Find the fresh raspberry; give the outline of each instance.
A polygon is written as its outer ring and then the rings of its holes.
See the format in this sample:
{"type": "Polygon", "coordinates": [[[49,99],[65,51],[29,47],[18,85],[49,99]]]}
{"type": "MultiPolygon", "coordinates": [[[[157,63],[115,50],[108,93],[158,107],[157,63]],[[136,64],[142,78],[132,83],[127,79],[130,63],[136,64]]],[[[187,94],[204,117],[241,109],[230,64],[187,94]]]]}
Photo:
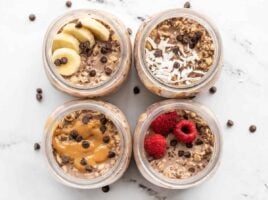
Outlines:
{"type": "Polygon", "coordinates": [[[186,120],[180,120],[176,125],[173,132],[177,139],[181,142],[185,143],[189,143],[195,140],[195,139],[197,135],[197,130],[195,125],[192,121],[186,120]]]}
{"type": "Polygon", "coordinates": [[[157,118],[153,120],[150,127],[152,128],[154,132],[159,133],[163,135],[167,135],[168,133],[172,132],[176,124],[177,113],[175,112],[169,112],[158,116],[157,118]]]}
{"type": "Polygon", "coordinates": [[[166,141],[165,137],[160,134],[152,134],[148,136],[147,136],[144,141],[144,147],[146,152],[151,156],[157,159],[158,159],[164,156],[166,152],[166,141]]]}

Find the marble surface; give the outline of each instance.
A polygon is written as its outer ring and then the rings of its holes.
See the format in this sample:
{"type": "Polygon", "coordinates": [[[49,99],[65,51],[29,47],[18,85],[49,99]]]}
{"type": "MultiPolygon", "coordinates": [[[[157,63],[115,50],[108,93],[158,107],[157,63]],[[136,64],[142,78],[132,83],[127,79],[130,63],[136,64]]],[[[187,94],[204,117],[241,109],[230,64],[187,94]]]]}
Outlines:
{"type": "MultiPolygon", "coordinates": [[[[214,111],[220,122],[223,130],[224,146],[222,162],[216,174],[207,182],[195,188],[181,191],[161,189],[147,182],[138,171],[133,160],[129,169],[122,179],[111,185],[110,193],[103,193],[100,189],[94,190],[79,190],[66,187],[56,182],[48,172],[43,154],[33,150],[33,143],[41,140],[43,127],[47,117],[55,108],[72,97],[57,91],[50,85],[43,70],[41,53],[43,36],[51,20],[69,10],[81,8],[93,8],[107,10],[123,20],[125,24],[133,30],[132,40],[141,21],[136,16],[146,17],[168,8],[181,7],[185,1],[175,0],[73,0],[73,5],[71,9],[65,8],[65,0],[48,0],[44,1],[28,0],[0,0],[0,53],[2,74],[0,78],[0,111],[1,115],[0,120],[0,200],[12,199],[34,200],[58,199],[72,200],[101,199],[142,199],[155,200],[173,199],[188,200],[192,199],[207,200],[221,200],[230,199],[241,200],[248,199],[261,200],[268,199],[268,127],[266,127],[268,120],[267,96],[268,80],[268,59],[266,47],[268,43],[267,9],[268,5],[268,0],[208,0],[204,1],[196,0],[191,1],[193,9],[204,13],[212,18],[219,28],[222,35],[224,46],[224,66],[221,78],[216,85],[218,89],[217,93],[212,95],[207,92],[199,95],[196,100],[206,105],[214,111]],[[35,101],[35,90],[38,86],[44,89],[44,99],[42,103],[35,101]],[[256,124],[258,129],[255,134],[249,133],[248,128],[251,124],[256,124]],[[234,120],[235,126],[229,130],[225,124],[228,119],[234,120]],[[27,17],[31,13],[35,13],[38,19],[34,22],[30,22],[27,17]]],[[[121,108],[127,116],[133,130],[138,116],[150,104],[161,99],[149,93],[142,85],[137,76],[136,72],[133,67],[128,81],[117,93],[103,99],[107,100],[121,108]],[[133,95],[132,88],[137,85],[141,88],[141,94],[133,95]]]]}

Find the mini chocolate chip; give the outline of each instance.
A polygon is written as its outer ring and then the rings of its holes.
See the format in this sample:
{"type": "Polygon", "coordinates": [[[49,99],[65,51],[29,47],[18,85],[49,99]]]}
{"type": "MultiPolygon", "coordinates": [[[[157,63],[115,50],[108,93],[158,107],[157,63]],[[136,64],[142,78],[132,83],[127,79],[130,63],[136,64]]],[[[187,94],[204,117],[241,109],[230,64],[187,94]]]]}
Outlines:
{"type": "Polygon", "coordinates": [[[88,51],[87,49],[87,56],[90,57],[93,53],[93,49],[89,49],[88,51]]]}
{"type": "Polygon", "coordinates": [[[36,91],[37,93],[41,94],[43,92],[41,88],[37,88],[36,91]]]}
{"type": "Polygon", "coordinates": [[[101,50],[102,55],[103,54],[107,54],[109,52],[106,47],[102,47],[101,50]]]}
{"type": "Polygon", "coordinates": [[[82,118],[82,120],[83,124],[87,124],[89,122],[92,117],[93,116],[88,115],[84,115],[82,118]]]}
{"type": "Polygon", "coordinates": [[[109,192],[110,188],[108,185],[103,187],[102,186],[102,191],[105,193],[109,192]]]}
{"type": "Polygon", "coordinates": [[[212,86],[209,90],[209,92],[212,94],[216,93],[217,89],[214,85],[213,88],[212,86]]]}
{"type": "Polygon", "coordinates": [[[78,135],[75,140],[77,141],[75,142],[81,142],[83,139],[84,138],[80,135],[78,135]]]}
{"type": "Polygon", "coordinates": [[[184,151],[183,150],[179,150],[178,153],[179,158],[180,157],[184,156],[184,151]]]}
{"type": "Polygon", "coordinates": [[[162,50],[158,49],[156,51],[155,49],[154,56],[157,57],[161,57],[162,55],[162,50]]]}
{"type": "Polygon", "coordinates": [[[235,124],[234,123],[232,120],[228,120],[227,122],[227,126],[230,127],[231,127],[235,124]]]}
{"type": "Polygon", "coordinates": [[[60,59],[56,59],[54,62],[54,63],[56,66],[60,66],[62,64],[60,59]]]}
{"type": "Polygon", "coordinates": [[[176,69],[180,67],[180,64],[178,62],[174,62],[173,67],[174,68],[176,69]]]}
{"type": "Polygon", "coordinates": [[[188,2],[185,2],[184,7],[185,8],[190,8],[191,7],[190,2],[186,1],[188,2]]]}
{"type": "Polygon", "coordinates": [[[61,64],[67,64],[68,60],[66,57],[62,57],[61,60],[61,64]]]}
{"type": "Polygon", "coordinates": [[[191,157],[191,153],[188,151],[187,150],[184,154],[184,157],[189,158],[191,157]]]}
{"type": "Polygon", "coordinates": [[[109,51],[112,51],[112,43],[110,42],[106,42],[105,44],[105,48],[109,51]]]}
{"type": "Polygon", "coordinates": [[[176,146],[178,142],[176,139],[174,139],[170,141],[170,146],[176,146]]]}
{"type": "Polygon", "coordinates": [[[186,143],[186,147],[188,148],[192,148],[193,146],[193,144],[191,143],[186,143]]]}
{"type": "Polygon", "coordinates": [[[93,169],[91,166],[87,165],[85,168],[86,171],[90,173],[94,170],[93,169]]]}
{"type": "Polygon", "coordinates": [[[107,119],[103,114],[100,119],[101,124],[106,124],[108,120],[107,119]]]}
{"type": "Polygon", "coordinates": [[[42,94],[38,93],[36,95],[37,102],[38,100],[40,102],[41,101],[43,97],[42,94]]]}
{"type": "Polygon", "coordinates": [[[133,89],[134,94],[139,94],[140,92],[140,90],[138,86],[135,86],[133,89]]]}
{"type": "MultiPolygon", "coordinates": [[[[79,21],[75,24],[76,29],[77,27],[78,29],[83,27],[82,23],[79,21]]],[[[88,42],[88,41],[87,40],[87,42],[88,42]]]]}
{"type": "Polygon", "coordinates": [[[66,1],[66,7],[70,8],[72,6],[72,2],[70,1],[66,1]]]}
{"type": "Polygon", "coordinates": [[[254,133],[257,129],[258,128],[254,125],[252,125],[249,127],[249,131],[252,133],[254,133]]]}
{"type": "Polygon", "coordinates": [[[62,160],[62,164],[68,164],[70,162],[70,158],[67,156],[63,155],[61,158],[62,160]]]}
{"type": "Polygon", "coordinates": [[[100,128],[100,131],[103,133],[105,133],[106,129],[107,129],[106,126],[102,125],[100,128]]]}
{"type": "Polygon", "coordinates": [[[127,30],[130,36],[131,34],[132,36],[132,29],[131,28],[127,28],[127,30]]]}
{"type": "Polygon", "coordinates": [[[195,168],[194,167],[190,167],[188,170],[189,172],[194,173],[195,172],[195,168]]]}
{"type": "Polygon", "coordinates": [[[197,41],[201,39],[202,35],[203,35],[201,31],[197,31],[195,34],[195,36],[197,40],[197,41]]]}
{"type": "Polygon", "coordinates": [[[103,63],[107,63],[107,57],[103,56],[100,58],[101,63],[102,62],[103,63]]]}
{"type": "Polygon", "coordinates": [[[105,69],[105,72],[106,75],[111,75],[112,73],[112,69],[108,68],[110,67],[105,67],[104,71],[105,69]]]}
{"type": "Polygon", "coordinates": [[[85,166],[86,164],[87,166],[87,160],[86,162],[85,158],[83,158],[80,160],[80,164],[85,166]]]}
{"type": "Polygon", "coordinates": [[[34,14],[30,14],[29,17],[30,22],[31,21],[35,21],[36,17],[34,14]]]}
{"type": "Polygon", "coordinates": [[[89,142],[84,140],[83,142],[82,140],[82,147],[85,148],[85,149],[90,147],[90,143],[89,142]]]}
{"type": "Polygon", "coordinates": [[[194,49],[196,45],[196,43],[192,41],[190,41],[189,46],[189,48],[194,49]]]}
{"type": "Polygon", "coordinates": [[[139,16],[136,18],[140,20],[140,21],[144,21],[146,19],[143,17],[139,16]]]}
{"type": "Polygon", "coordinates": [[[109,151],[108,156],[108,158],[111,158],[115,157],[115,152],[111,151],[109,151]]]}
{"type": "Polygon", "coordinates": [[[79,134],[78,133],[76,130],[72,130],[70,133],[69,138],[71,141],[72,139],[75,140],[79,134]]]}
{"type": "Polygon", "coordinates": [[[39,143],[35,143],[34,146],[34,150],[39,150],[40,148],[40,144],[39,143]]]}
{"type": "Polygon", "coordinates": [[[190,41],[188,36],[184,35],[182,41],[183,44],[186,45],[190,42],[188,41],[190,41]]]}
{"type": "Polygon", "coordinates": [[[175,55],[178,55],[180,51],[179,47],[174,47],[172,50],[175,55]]]}
{"type": "Polygon", "coordinates": [[[109,143],[110,139],[110,137],[108,136],[104,136],[103,139],[104,144],[105,143],[109,143]]]}
{"type": "Polygon", "coordinates": [[[202,140],[198,138],[195,142],[195,145],[202,145],[203,143],[203,141],[202,140]]]}
{"type": "Polygon", "coordinates": [[[182,42],[183,40],[183,36],[182,35],[178,35],[177,34],[176,39],[178,42],[182,42]]]}

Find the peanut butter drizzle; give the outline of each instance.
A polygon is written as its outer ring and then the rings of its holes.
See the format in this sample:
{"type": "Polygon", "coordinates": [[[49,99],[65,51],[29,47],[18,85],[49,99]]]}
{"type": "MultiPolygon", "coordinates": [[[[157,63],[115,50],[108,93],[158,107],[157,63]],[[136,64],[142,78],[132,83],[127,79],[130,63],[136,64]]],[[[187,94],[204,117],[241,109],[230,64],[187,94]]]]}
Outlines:
{"type": "Polygon", "coordinates": [[[88,165],[93,166],[99,163],[105,162],[108,158],[108,154],[111,148],[111,144],[107,144],[103,143],[103,138],[107,133],[103,134],[100,130],[101,125],[99,120],[93,119],[87,124],[83,124],[78,118],[74,123],[72,128],[55,129],[52,143],[54,148],[60,155],[64,155],[69,157],[74,160],[74,165],[79,171],[84,172],[85,170],[85,166],[81,165],[80,162],[83,157],[86,160],[88,165]],[[83,148],[81,142],[77,142],[73,140],[67,141],[62,141],[56,136],[63,135],[69,135],[72,130],[76,130],[83,138],[83,141],[88,141],[91,147],[87,148],[83,148]]]}

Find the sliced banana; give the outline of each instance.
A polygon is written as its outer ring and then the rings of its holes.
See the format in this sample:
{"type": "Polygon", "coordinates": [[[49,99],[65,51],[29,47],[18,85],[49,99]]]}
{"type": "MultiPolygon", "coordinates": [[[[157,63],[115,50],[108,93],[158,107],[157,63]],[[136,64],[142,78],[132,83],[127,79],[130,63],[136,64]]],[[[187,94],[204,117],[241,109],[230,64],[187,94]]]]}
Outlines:
{"type": "Polygon", "coordinates": [[[90,43],[90,47],[91,47],[95,44],[95,40],[93,35],[88,29],[81,27],[83,28],[76,28],[76,24],[74,23],[70,23],[63,27],[63,33],[65,33],[69,34],[73,36],[81,42],[84,42],[89,41],[90,43]]]}
{"type": "Polygon", "coordinates": [[[56,59],[60,59],[64,57],[68,58],[67,59],[67,63],[65,64],[61,64],[61,65],[56,67],[56,69],[58,72],[60,74],[64,76],[69,76],[77,72],[80,66],[81,60],[79,55],[75,50],[68,48],[61,48],[55,50],[52,56],[53,63],[54,63],[56,59]]]}
{"type": "Polygon", "coordinates": [[[88,28],[94,35],[97,38],[102,41],[108,41],[110,33],[109,31],[103,24],[96,20],[90,17],[83,17],[85,18],[81,18],[80,21],[84,27],[88,28]]]}
{"type": "Polygon", "coordinates": [[[79,41],[73,36],[69,34],[63,33],[59,33],[61,34],[57,34],[54,38],[52,47],[52,51],[55,51],[56,49],[65,48],[69,48],[75,50],[78,54],[79,52],[79,41]]]}

